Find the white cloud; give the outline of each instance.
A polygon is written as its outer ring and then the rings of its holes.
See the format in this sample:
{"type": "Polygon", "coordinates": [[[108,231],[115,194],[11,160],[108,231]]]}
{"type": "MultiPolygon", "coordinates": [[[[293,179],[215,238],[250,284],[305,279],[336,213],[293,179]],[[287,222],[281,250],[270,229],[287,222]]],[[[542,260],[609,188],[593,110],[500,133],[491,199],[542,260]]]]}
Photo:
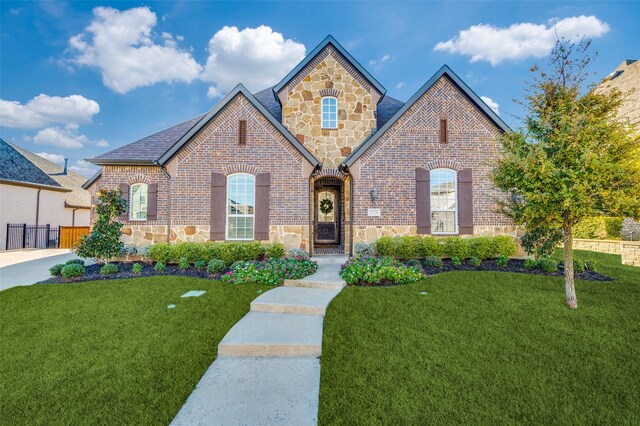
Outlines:
{"type": "Polygon", "coordinates": [[[174,38],[170,33],[161,33],[165,45],[156,44],[152,37],[152,29],[156,26],[157,17],[147,6],[120,11],[109,7],[98,7],[93,10],[94,19],[83,33],[70,37],[70,49],[77,55],[71,60],[77,64],[100,68],[104,84],[115,91],[123,94],[137,87],[150,85],[160,82],[170,82],[177,81],[190,82],[197,78],[203,68],[194,59],[190,52],[176,48],[180,37],[174,38]]]}
{"type": "Polygon", "coordinates": [[[305,57],[305,46],[290,39],[284,39],[282,34],[274,31],[269,27],[264,25],[256,28],[246,28],[240,31],[235,27],[225,26],[210,39],[208,49],[209,55],[204,71],[201,75],[202,80],[214,83],[208,90],[208,96],[213,97],[222,95],[241,82],[251,90],[258,90],[275,84],[305,57]]]}
{"type": "Polygon", "coordinates": [[[371,66],[375,69],[380,69],[383,65],[384,64],[395,59],[395,58],[387,53],[386,52],[383,56],[377,59],[373,59],[369,60],[369,66],[371,66]]]}
{"type": "Polygon", "coordinates": [[[395,89],[402,89],[406,84],[407,83],[400,81],[402,82],[398,82],[395,87],[397,88],[395,89]]]}
{"type": "Polygon", "coordinates": [[[485,96],[481,96],[481,98],[495,113],[499,115],[499,104],[491,99],[491,98],[485,96]]]}
{"type": "Polygon", "coordinates": [[[99,168],[84,160],[77,160],[74,164],[69,166],[69,169],[75,172],[88,178],[92,176],[99,168]]]}
{"type": "Polygon", "coordinates": [[[73,95],[65,97],[51,96],[41,94],[23,104],[17,101],[11,101],[0,99],[0,125],[5,127],[22,128],[37,128],[52,124],[62,124],[67,125],[91,122],[93,116],[99,112],[100,108],[97,102],[79,95],[73,95]]]}
{"type": "Polygon", "coordinates": [[[577,37],[598,37],[608,32],[609,28],[608,24],[600,20],[595,16],[582,16],[550,20],[547,25],[543,24],[523,23],[514,24],[507,28],[499,28],[491,25],[483,24],[475,25],[459,32],[457,36],[447,41],[437,43],[433,50],[472,56],[470,62],[485,61],[495,65],[507,60],[519,60],[529,57],[544,57],[553,47],[557,37],[564,37],[570,39],[577,37]]]}
{"type": "Polygon", "coordinates": [[[40,152],[35,154],[50,161],[61,165],[64,165],[64,156],[60,154],[56,154],[44,152],[40,152]]]}
{"type": "Polygon", "coordinates": [[[39,131],[33,138],[33,144],[40,145],[54,146],[62,148],[77,149],[82,148],[87,144],[91,144],[100,147],[108,147],[108,142],[104,140],[93,141],[86,136],[77,132],[78,126],[70,125],[64,128],[58,127],[50,127],[39,131]]]}

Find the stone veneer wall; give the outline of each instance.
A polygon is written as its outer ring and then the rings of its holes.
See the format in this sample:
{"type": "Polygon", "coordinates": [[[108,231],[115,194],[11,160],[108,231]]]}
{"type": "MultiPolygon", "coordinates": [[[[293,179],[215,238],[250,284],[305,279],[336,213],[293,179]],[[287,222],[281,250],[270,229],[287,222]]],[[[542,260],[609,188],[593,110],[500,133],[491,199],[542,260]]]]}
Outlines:
{"type": "Polygon", "coordinates": [[[375,235],[387,232],[394,232],[401,235],[415,232],[416,220],[416,196],[415,169],[419,167],[428,169],[447,168],[459,171],[465,168],[473,168],[473,203],[474,233],[483,234],[498,232],[517,236],[517,230],[509,218],[498,213],[493,197],[497,197],[501,194],[492,184],[489,175],[492,169],[491,163],[498,155],[496,138],[501,132],[486,116],[471,103],[452,81],[443,76],[354,163],[350,169],[354,183],[354,204],[353,217],[358,241],[365,237],[369,241],[375,235]],[[449,143],[439,144],[439,121],[447,118],[449,143]],[[368,208],[381,208],[381,217],[368,217],[368,208]],[[369,194],[372,188],[378,188],[378,199],[372,203],[369,194]]]}
{"type": "MultiPolygon", "coordinates": [[[[354,242],[359,242],[372,243],[382,236],[397,236],[416,235],[417,230],[415,225],[382,225],[378,226],[370,225],[366,226],[354,226],[354,242]]],[[[512,225],[504,226],[474,226],[474,236],[489,236],[506,235],[511,236],[519,245],[520,238],[524,232],[523,228],[512,225]]],[[[463,235],[463,237],[473,237],[470,235],[463,235]]]]}
{"type": "Polygon", "coordinates": [[[629,218],[624,218],[623,224],[621,233],[622,237],[626,240],[640,241],[640,221],[634,221],[629,218]]]}
{"type": "Polygon", "coordinates": [[[362,77],[332,46],[328,46],[303,70],[298,75],[298,79],[294,81],[279,94],[282,104],[282,122],[310,152],[323,163],[324,167],[337,168],[344,158],[348,156],[356,146],[366,138],[376,126],[376,107],[381,94],[368,84],[362,77]],[[321,129],[321,99],[324,95],[337,97],[338,119],[338,129],[321,129]]]}
{"type": "Polygon", "coordinates": [[[620,243],[621,247],[621,256],[622,264],[640,267],[640,242],[624,241],[620,243]]]}
{"type": "Polygon", "coordinates": [[[616,240],[608,240],[586,239],[579,239],[575,238],[573,241],[573,248],[580,250],[587,250],[606,253],[615,254],[621,254],[621,242],[616,240]]]}

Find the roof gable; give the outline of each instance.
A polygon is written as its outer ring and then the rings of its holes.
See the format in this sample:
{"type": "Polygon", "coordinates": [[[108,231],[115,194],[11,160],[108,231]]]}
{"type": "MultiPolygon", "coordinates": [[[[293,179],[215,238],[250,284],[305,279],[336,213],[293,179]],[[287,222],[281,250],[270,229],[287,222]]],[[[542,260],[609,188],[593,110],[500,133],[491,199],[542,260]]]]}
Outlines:
{"type": "Polygon", "coordinates": [[[400,108],[395,113],[380,129],[365,141],[358,146],[341,164],[341,168],[348,168],[369,148],[412,106],[442,77],[447,76],[461,92],[497,127],[504,132],[510,132],[511,130],[507,124],[470,88],[446,65],[444,65],[400,108]]]}
{"type": "Polygon", "coordinates": [[[12,182],[20,182],[40,186],[44,186],[53,187],[57,189],[63,188],[54,180],[19,152],[12,146],[0,138],[0,180],[12,182]]]}
{"type": "Polygon", "coordinates": [[[331,46],[336,49],[339,54],[342,55],[355,70],[364,77],[369,84],[379,92],[381,97],[386,93],[386,89],[345,49],[330,35],[329,35],[319,44],[292,70],[276,85],[273,89],[276,94],[280,93],[290,82],[312,62],[317,55],[324,51],[327,47],[331,46]]]}

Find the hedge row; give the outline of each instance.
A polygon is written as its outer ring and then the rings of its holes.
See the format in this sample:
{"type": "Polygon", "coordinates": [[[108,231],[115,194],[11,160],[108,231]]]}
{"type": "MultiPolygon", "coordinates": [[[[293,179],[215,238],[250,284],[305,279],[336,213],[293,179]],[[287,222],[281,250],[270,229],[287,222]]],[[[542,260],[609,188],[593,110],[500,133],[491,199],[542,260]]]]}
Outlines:
{"type": "Polygon", "coordinates": [[[486,259],[501,256],[511,257],[517,253],[517,248],[512,238],[507,236],[464,238],[456,237],[439,238],[427,236],[397,236],[395,237],[382,237],[375,242],[376,254],[380,256],[392,256],[396,258],[405,260],[433,256],[466,259],[473,257],[480,259],[486,259]]]}
{"type": "Polygon", "coordinates": [[[186,259],[187,262],[192,263],[203,261],[207,263],[213,259],[219,259],[225,262],[226,265],[230,265],[237,261],[260,260],[266,258],[280,258],[284,256],[285,252],[283,245],[279,243],[268,244],[264,245],[258,242],[208,242],[202,243],[185,242],[176,244],[160,243],[151,245],[148,250],[148,257],[155,262],[170,263],[179,263],[181,259],[186,259]]]}
{"type": "Polygon", "coordinates": [[[575,238],[596,239],[615,239],[620,238],[623,225],[623,218],[613,217],[602,217],[594,217],[583,219],[574,227],[573,232],[575,238]]]}

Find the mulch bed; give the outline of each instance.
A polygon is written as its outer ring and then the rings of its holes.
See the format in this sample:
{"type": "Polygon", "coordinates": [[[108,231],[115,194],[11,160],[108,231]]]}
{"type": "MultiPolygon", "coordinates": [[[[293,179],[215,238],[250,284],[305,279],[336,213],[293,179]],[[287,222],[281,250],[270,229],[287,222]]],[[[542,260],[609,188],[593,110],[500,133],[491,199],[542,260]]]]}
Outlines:
{"type": "MultiPolygon", "coordinates": [[[[454,271],[480,271],[511,272],[535,275],[552,276],[563,276],[564,272],[562,265],[559,265],[556,272],[550,273],[537,269],[526,269],[524,266],[525,259],[509,259],[507,268],[503,268],[499,267],[494,260],[484,260],[479,267],[475,267],[466,261],[458,266],[453,264],[450,259],[443,259],[443,265],[441,269],[425,267],[424,262],[421,262],[425,271],[429,275],[434,275],[440,273],[454,271]]],[[[575,273],[575,278],[590,281],[613,281],[613,278],[597,272],[586,270],[581,273],[575,273]]]]}
{"type": "Polygon", "coordinates": [[[52,277],[46,280],[40,282],[37,284],[52,284],[102,280],[125,279],[143,277],[172,275],[170,276],[192,277],[216,280],[227,271],[220,274],[208,275],[205,269],[198,270],[193,266],[186,270],[182,270],[176,265],[166,265],[165,272],[159,272],[154,269],[154,264],[142,262],[111,262],[118,265],[119,271],[117,274],[107,275],[100,274],[100,268],[104,265],[100,264],[93,264],[85,267],[86,271],[85,275],[76,279],[68,280],[61,277],[52,277]],[[142,272],[139,274],[134,274],[130,271],[135,263],[142,264],[142,272]]]}

